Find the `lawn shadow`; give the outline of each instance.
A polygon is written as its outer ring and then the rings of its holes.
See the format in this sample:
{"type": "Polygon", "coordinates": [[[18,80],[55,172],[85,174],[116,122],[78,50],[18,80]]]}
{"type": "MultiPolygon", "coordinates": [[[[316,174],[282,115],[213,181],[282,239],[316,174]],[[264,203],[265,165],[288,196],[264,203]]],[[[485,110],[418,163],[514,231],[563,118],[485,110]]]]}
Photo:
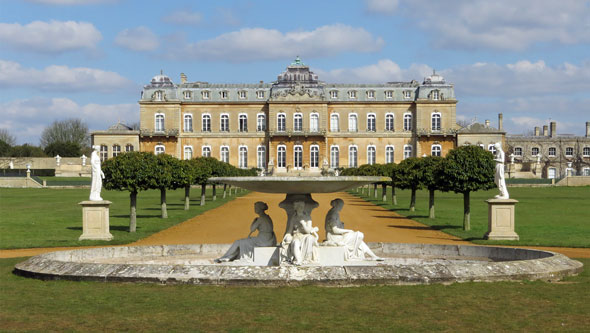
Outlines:
{"type": "MultiPolygon", "coordinates": [[[[136,218],[161,218],[161,215],[159,214],[157,215],[136,215],[136,218]]],[[[128,214],[124,214],[126,215],[111,215],[111,217],[120,218],[130,218],[130,215],[128,214]]],[[[160,210],[159,208],[158,210],[160,210]]]]}
{"type": "MultiPolygon", "coordinates": [[[[109,230],[122,231],[129,231],[129,226],[111,226],[113,225],[109,226],[109,230]]],[[[66,229],[73,230],[81,231],[84,229],[81,227],[66,227],[66,229]]],[[[137,226],[136,228],[137,230],[141,229],[141,227],[137,226]]]]}
{"type": "Polygon", "coordinates": [[[392,225],[388,225],[388,227],[395,228],[405,229],[418,230],[434,230],[453,229],[457,229],[461,228],[460,226],[444,225],[423,226],[406,226],[392,225]]]}

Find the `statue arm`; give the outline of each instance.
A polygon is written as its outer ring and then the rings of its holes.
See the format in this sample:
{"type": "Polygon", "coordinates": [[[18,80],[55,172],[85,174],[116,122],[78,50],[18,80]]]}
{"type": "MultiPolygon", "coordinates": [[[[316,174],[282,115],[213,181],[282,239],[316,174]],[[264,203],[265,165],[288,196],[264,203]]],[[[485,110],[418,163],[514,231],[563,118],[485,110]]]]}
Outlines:
{"type": "Polygon", "coordinates": [[[248,235],[248,239],[259,227],[259,219],[257,218],[255,218],[252,223],[250,227],[250,233],[248,235]]]}

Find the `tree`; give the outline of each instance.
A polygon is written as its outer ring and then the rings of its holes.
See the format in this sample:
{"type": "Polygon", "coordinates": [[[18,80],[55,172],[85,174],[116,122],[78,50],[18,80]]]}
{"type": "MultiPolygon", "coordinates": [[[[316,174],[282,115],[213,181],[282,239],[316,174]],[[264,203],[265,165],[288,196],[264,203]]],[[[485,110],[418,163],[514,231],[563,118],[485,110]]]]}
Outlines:
{"type": "Polygon", "coordinates": [[[88,127],[82,120],[75,118],[59,121],[55,121],[50,125],[44,129],[41,135],[40,141],[41,147],[46,147],[53,143],[59,142],[66,143],[68,142],[77,144],[81,147],[85,147],[89,146],[89,140],[88,127]]]}
{"type": "Polygon", "coordinates": [[[438,156],[428,156],[420,159],[420,168],[422,171],[422,183],[429,191],[429,218],[435,218],[435,207],[434,203],[435,195],[435,190],[443,188],[441,175],[441,171],[440,170],[442,166],[443,158],[438,156]]]}
{"type": "Polygon", "coordinates": [[[25,144],[21,145],[12,147],[10,154],[13,157],[45,157],[47,156],[43,150],[40,147],[34,146],[28,144],[25,144]]]}
{"type": "Polygon", "coordinates": [[[397,171],[398,165],[394,163],[389,163],[382,165],[381,169],[383,176],[391,177],[392,181],[388,184],[392,186],[392,205],[397,205],[397,202],[396,191],[395,191],[398,181],[397,182],[398,173],[397,171]]]}
{"type": "Polygon", "coordinates": [[[0,141],[2,141],[8,145],[11,146],[15,146],[16,144],[16,140],[15,136],[11,134],[9,130],[5,128],[0,128],[0,141]]]}
{"type": "Polygon", "coordinates": [[[11,145],[0,139],[0,157],[10,157],[11,155],[12,149],[11,145]]]}
{"type": "Polygon", "coordinates": [[[197,172],[194,160],[182,160],[178,162],[178,167],[174,170],[173,181],[173,185],[177,188],[183,187],[185,190],[185,199],[184,210],[189,210],[190,206],[190,189],[192,184],[196,183],[197,176],[197,172]]]}
{"type": "Polygon", "coordinates": [[[179,168],[179,160],[171,155],[165,154],[158,154],[156,158],[152,176],[153,176],[153,188],[160,190],[161,208],[161,218],[168,218],[167,212],[166,195],[167,189],[174,189],[180,184],[174,181],[174,178],[180,175],[175,174],[179,168]]]}
{"type": "Polygon", "coordinates": [[[197,175],[200,176],[196,179],[196,183],[201,185],[201,196],[200,205],[203,206],[205,205],[206,186],[208,178],[210,178],[213,171],[212,170],[215,166],[214,158],[202,157],[196,157],[195,160],[195,166],[197,170],[197,175]]]}
{"type": "Polygon", "coordinates": [[[441,189],[463,194],[464,200],[464,209],[463,230],[470,230],[470,193],[474,191],[483,190],[487,190],[495,187],[494,181],[495,165],[492,153],[477,146],[470,145],[456,148],[450,151],[442,163],[442,168],[440,169],[441,189]]]}
{"type": "Polygon", "coordinates": [[[410,189],[411,191],[410,211],[415,211],[416,197],[416,191],[422,187],[422,174],[421,176],[422,171],[420,167],[420,162],[419,158],[411,157],[412,158],[407,158],[398,164],[396,175],[396,184],[399,188],[406,189],[410,189]]]}
{"type": "Polygon", "coordinates": [[[78,157],[82,155],[81,148],[79,144],[72,142],[54,142],[45,147],[44,152],[49,156],[54,156],[58,155],[62,157],[78,157]]]}
{"type": "Polygon", "coordinates": [[[103,184],[106,190],[130,191],[130,221],[129,232],[136,232],[136,205],[138,192],[150,189],[154,187],[154,182],[152,176],[156,162],[156,157],[153,153],[143,152],[128,152],[107,160],[103,163],[102,167],[105,177],[103,184]]]}

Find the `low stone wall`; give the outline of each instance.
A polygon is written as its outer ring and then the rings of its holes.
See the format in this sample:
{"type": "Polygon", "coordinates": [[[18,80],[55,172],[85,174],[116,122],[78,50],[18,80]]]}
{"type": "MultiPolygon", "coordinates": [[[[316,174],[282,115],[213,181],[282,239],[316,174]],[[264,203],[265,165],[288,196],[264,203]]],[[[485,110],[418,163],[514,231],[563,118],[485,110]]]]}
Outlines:
{"type": "Polygon", "coordinates": [[[25,177],[0,177],[0,187],[9,188],[41,188],[44,187],[33,179],[25,177]]]}
{"type": "Polygon", "coordinates": [[[568,176],[558,181],[560,182],[557,182],[556,186],[590,186],[590,176],[568,176]]]}
{"type": "Polygon", "coordinates": [[[90,158],[88,157],[86,161],[86,165],[82,166],[82,157],[64,157],[60,159],[60,165],[58,166],[55,157],[0,157],[0,169],[27,169],[27,164],[30,165],[30,170],[45,169],[55,169],[55,176],[60,177],[90,177],[91,173],[90,158]]]}

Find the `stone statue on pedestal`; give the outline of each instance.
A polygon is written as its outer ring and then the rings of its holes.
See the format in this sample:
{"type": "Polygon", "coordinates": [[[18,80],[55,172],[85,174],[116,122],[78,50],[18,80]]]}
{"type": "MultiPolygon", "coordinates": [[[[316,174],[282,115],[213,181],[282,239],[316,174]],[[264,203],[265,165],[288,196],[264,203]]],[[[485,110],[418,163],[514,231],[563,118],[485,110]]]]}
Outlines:
{"type": "Polygon", "coordinates": [[[294,223],[293,230],[285,235],[281,244],[281,256],[286,260],[294,265],[298,265],[319,262],[319,257],[317,251],[318,242],[319,237],[317,233],[318,229],[317,227],[313,227],[311,219],[306,220],[306,215],[304,211],[305,207],[305,201],[296,201],[292,204],[295,211],[293,218],[294,223]]]}
{"type": "Polygon", "coordinates": [[[496,151],[494,159],[496,163],[495,172],[495,176],[494,180],[500,192],[501,193],[495,196],[496,199],[509,199],[509,194],[507,190],[505,182],[504,167],[505,153],[503,152],[501,144],[498,142],[494,144],[496,151]]]}
{"type": "Polygon", "coordinates": [[[105,176],[101,169],[101,163],[99,153],[100,146],[94,144],[93,149],[91,156],[91,172],[92,170],[91,177],[91,188],[89,200],[92,201],[101,201],[103,200],[100,195],[101,190],[102,186],[102,180],[105,176]]]}

